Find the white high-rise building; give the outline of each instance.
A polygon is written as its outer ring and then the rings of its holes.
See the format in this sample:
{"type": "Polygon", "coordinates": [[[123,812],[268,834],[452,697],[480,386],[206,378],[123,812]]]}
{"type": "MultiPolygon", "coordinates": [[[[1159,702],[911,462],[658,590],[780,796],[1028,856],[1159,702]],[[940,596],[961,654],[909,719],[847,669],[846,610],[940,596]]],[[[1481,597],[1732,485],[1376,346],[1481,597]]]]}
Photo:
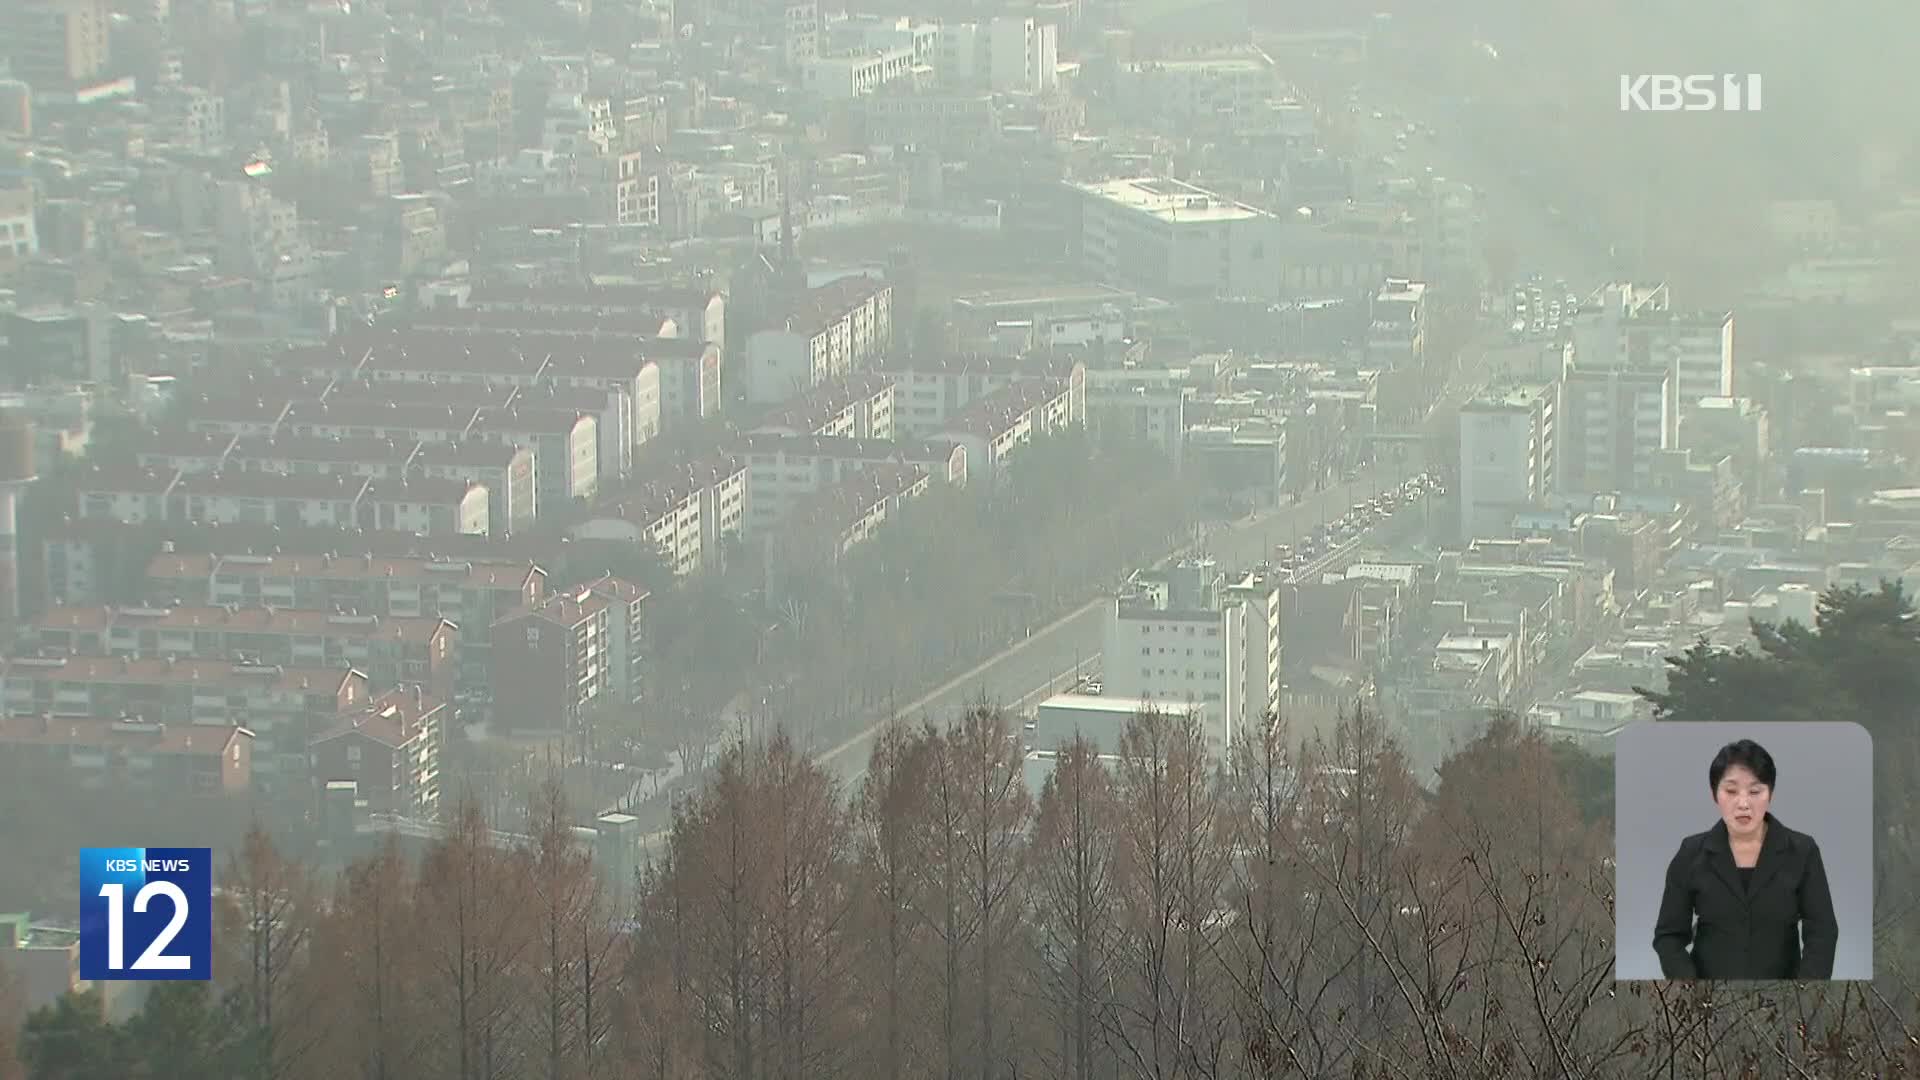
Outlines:
{"type": "Polygon", "coordinates": [[[1280,661],[1280,601],[1277,581],[1257,573],[1225,574],[1210,560],[1192,559],[1168,569],[1135,572],[1109,612],[1105,629],[1102,679],[1106,695],[1197,706],[1212,751],[1224,756],[1241,724],[1262,724],[1278,709],[1280,661]]]}
{"type": "Polygon", "coordinates": [[[1559,417],[1558,383],[1519,385],[1486,393],[1463,406],[1460,415],[1458,492],[1462,541],[1485,537],[1505,538],[1510,534],[1513,516],[1555,490],[1556,442],[1559,417]]]}
{"type": "Polygon", "coordinates": [[[1734,317],[1730,311],[1678,312],[1671,309],[1666,285],[1651,287],[1616,282],[1597,290],[1577,315],[1573,326],[1574,362],[1589,371],[1610,367],[1632,370],[1665,370],[1671,373],[1676,407],[1674,425],[1702,398],[1733,396],[1735,377],[1734,317]]]}
{"type": "Polygon", "coordinates": [[[1568,369],[1561,388],[1562,413],[1559,428],[1557,474],[1559,490],[1573,496],[1615,491],[1648,490],[1660,452],[1674,448],[1677,421],[1671,372],[1665,370],[1583,369],[1576,367],[1568,369]]]}
{"type": "Polygon", "coordinates": [[[1404,278],[1388,278],[1371,300],[1370,321],[1366,344],[1367,364],[1378,370],[1405,370],[1418,368],[1424,363],[1424,333],[1426,325],[1425,283],[1404,278]]]}
{"type": "Polygon", "coordinates": [[[991,90],[1002,93],[1044,94],[1058,88],[1058,31],[1055,25],[1017,16],[998,16],[991,21],[988,36],[989,61],[987,65],[991,90]]]}

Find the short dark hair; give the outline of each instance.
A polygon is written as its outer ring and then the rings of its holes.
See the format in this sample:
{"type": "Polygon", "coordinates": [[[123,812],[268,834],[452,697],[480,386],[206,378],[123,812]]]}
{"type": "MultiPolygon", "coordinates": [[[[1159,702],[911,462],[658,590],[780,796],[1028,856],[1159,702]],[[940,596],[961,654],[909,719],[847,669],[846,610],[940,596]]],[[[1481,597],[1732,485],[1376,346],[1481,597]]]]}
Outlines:
{"type": "Polygon", "coordinates": [[[1730,768],[1738,766],[1748,768],[1759,782],[1771,789],[1775,786],[1777,773],[1774,759],[1761,745],[1749,739],[1742,739],[1723,746],[1714,757],[1709,769],[1710,790],[1717,790],[1719,784],[1730,768]]]}

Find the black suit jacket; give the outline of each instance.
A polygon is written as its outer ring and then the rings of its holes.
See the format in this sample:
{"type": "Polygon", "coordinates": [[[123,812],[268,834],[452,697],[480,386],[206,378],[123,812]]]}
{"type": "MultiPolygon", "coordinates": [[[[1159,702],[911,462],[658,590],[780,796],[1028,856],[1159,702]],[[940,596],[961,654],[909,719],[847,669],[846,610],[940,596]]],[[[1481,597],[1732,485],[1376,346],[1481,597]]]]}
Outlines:
{"type": "Polygon", "coordinates": [[[1667,979],[1830,979],[1839,931],[1820,851],[1812,837],[1789,829],[1769,813],[1761,855],[1754,870],[1751,891],[1745,888],[1733,859],[1725,823],[1683,840],[1668,869],[1653,942],[1667,979]]]}

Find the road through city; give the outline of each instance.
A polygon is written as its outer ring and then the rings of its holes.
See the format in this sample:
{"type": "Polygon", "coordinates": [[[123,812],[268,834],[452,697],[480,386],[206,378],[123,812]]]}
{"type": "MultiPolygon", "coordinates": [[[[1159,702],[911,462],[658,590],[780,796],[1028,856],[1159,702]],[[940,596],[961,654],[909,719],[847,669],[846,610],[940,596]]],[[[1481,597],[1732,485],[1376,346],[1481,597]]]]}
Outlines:
{"type": "MultiPolygon", "coordinates": [[[[1018,710],[1071,685],[1075,672],[1097,672],[1109,597],[1100,597],[1045,627],[1035,629],[1030,636],[898,710],[901,717],[916,720],[924,716],[944,721],[973,701],[984,700],[1018,710]]],[[[1367,465],[1352,481],[1339,481],[1288,506],[1233,522],[1208,524],[1204,539],[1172,555],[1206,554],[1225,567],[1247,567],[1268,558],[1274,544],[1293,544],[1324,522],[1339,518],[1352,505],[1397,485],[1422,467],[1416,456],[1367,465]]],[[[821,762],[851,785],[864,773],[874,740],[885,724],[885,719],[820,753],[821,762]]]]}

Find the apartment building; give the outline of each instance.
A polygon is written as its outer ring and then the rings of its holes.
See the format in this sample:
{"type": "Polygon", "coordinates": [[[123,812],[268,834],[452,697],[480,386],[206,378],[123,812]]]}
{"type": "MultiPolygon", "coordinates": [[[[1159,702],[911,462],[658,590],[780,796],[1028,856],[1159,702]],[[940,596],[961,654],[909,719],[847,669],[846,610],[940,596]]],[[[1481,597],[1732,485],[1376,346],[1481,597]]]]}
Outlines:
{"type": "Polygon", "coordinates": [[[1264,725],[1278,709],[1280,690],[1280,601],[1278,580],[1255,572],[1225,574],[1210,560],[1190,559],[1165,570],[1135,571],[1109,611],[1104,634],[1103,692],[1121,698],[1194,705],[1200,710],[1211,752],[1224,759],[1241,724],[1264,725]]]}
{"type": "Polygon", "coordinates": [[[0,757],[6,760],[4,768],[67,774],[76,790],[128,790],[175,794],[210,795],[248,793],[252,784],[253,733],[245,727],[168,724],[136,716],[42,715],[0,716],[0,757]]]}
{"type": "Polygon", "coordinates": [[[1157,447],[1177,468],[1182,464],[1187,428],[1187,407],[1196,400],[1197,390],[1185,384],[1179,373],[1163,367],[1088,371],[1087,407],[1090,427],[1103,438],[1140,441],[1157,447]]]}
{"type": "Polygon", "coordinates": [[[11,63],[12,75],[30,85],[36,94],[54,100],[107,78],[110,55],[111,10],[106,0],[19,0],[0,20],[9,42],[4,51],[11,63]]]}
{"type": "MultiPolygon", "coordinates": [[[[299,403],[318,402],[327,413],[358,408],[363,430],[385,430],[397,421],[422,418],[421,437],[430,442],[458,441],[465,429],[456,425],[484,409],[566,408],[594,414],[599,438],[598,468],[614,477],[630,472],[636,451],[661,431],[659,366],[630,352],[562,336],[429,330],[383,331],[348,345],[296,351],[279,361],[295,385],[277,389],[299,403]],[[405,405],[406,413],[388,412],[405,405]]],[[[296,411],[294,429],[330,430],[339,424],[323,424],[310,408],[296,411]]]]}
{"type": "Polygon", "coordinates": [[[645,591],[611,577],[553,596],[536,606],[506,614],[493,626],[495,667],[492,723],[500,731],[556,730],[579,734],[584,716],[593,708],[628,706],[638,699],[645,591]]]}
{"type": "Polygon", "coordinates": [[[1461,540],[1484,537],[1504,538],[1510,534],[1514,515],[1537,504],[1539,500],[1557,489],[1556,462],[1560,406],[1558,383],[1519,385],[1496,389],[1478,396],[1462,407],[1459,420],[1459,497],[1461,540]]]}
{"type": "Polygon", "coordinates": [[[210,738],[223,739],[230,729],[242,726],[255,734],[252,773],[256,793],[275,794],[303,791],[308,769],[307,746],[312,735],[330,727],[335,716],[368,700],[368,678],[360,672],[336,668],[298,668],[234,663],[230,661],[63,656],[13,658],[0,662],[0,711],[9,716],[32,715],[108,717],[139,716],[144,722],[207,730],[210,738]]]}
{"type": "Polygon", "coordinates": [[[628,321],[652,319],[659,336],[681,337],[725,348],[726,294],[705,286],[645,285],[525,285],[507,282],[490,282],[473,285],[467,302],[475,312],[504,315],[564,315],[586,320],[616,316],[628,321]]]}
{"type": "Polygon", "coordinates": [[[167,608],[53,607],[23,625],[26,636],[42,654],[139,658],[165,657],[321,669],[350,667],[367,675],[374,690],[415,682],[444,698],[451,692],[458,665],[457,628],[445,619],[429,617],[402,618],[323,611],[278,610],[272,607],[181,606],[167,608]]]}
{"type": "Polygon", "coordinates": [[[853,547],[869,539],[889,522],[897,520],[910,502],[932,490],[933,477],[925,465],[894,462],[871,465],[812,495],[799,500],[777,530],[766,534],[765,553],[772,587],[829,572],[853,547]]]}
{"type": "Polygon", "coordinates": [[[534,455],[537,515],[565,515],[578,500],[591,500],[600,487],[598,423],[592,414],[564,408],[513,407],[481,411],[470,432],[473,438],[527,449],[534,455]]]}
{"type": "Polygon", "coordinates": [[[1084,383],[1077,385],[1065,380],[1023,381],[994,392],[967,408],[933,436],[936,441],[946,441],[965,448],[969,479],[991,487],[1003,477],[1019,449],[1039,438],[1085,423],[1084,383]]]}
{"type": "Polygon", "coordinates": [[[740,535],[746,524],[749,502],[748,468],[744,458],[736,454],[720,454],[686,463],[675,461],[661,462],[596,509],[595,516],[574,528],[574,539],[631,542],[651,546],[678,574],[688,574],[719,564],[724,540],[740,535]]]}
{"type": "Polygon", "coordinates": [[[813,388],[770,409],[749,429],[749,433],[887,440],[893,438],[893,414],[895,387],[892,376],[883,372],[858,372],[813,388]]]}
{"type": "Polygon", "coordinates": [[[357,523],[360,528],[432,536],[455,534],[483,536],[488,532],[491,517],[488,488],[475,480],[416,476],[401,480],[370,481],[357,506],[357,523]]]}
{"type": "Polygon", "coordinates": [[[1671,372],[1664,370],[1638,370],[1611,368],[1596,370],[1569,369],[1562,383],[1562,422],[1557,444],[1559,457],[1556,473],[1559,490],[1572,496],[1621,491],[1651,491],[1661,452],[1675,448],[1675,402],[1671,372]]]}
{"type": "Polygon", "coordinates": [[[910,466],[924,471],[937,482],[963,486],[968,480],[969,460],[967,450],[951,442],[900,442],[763,433],[742,436],[735,450],[747,465],[747,498],[746,535],[756,537],[779,531],[796,506],[875,467],[910,466]]]}
{"type": "Polygon", "coordinates": [[[146,569],[147,595],[157,605],[261,606],[305,612],[352,612],[385,620],[441,619],[458,629],[456,696],[482,693],[487,688],[491,669],[492,626],[505,612],[540,604],[546,596],[546,572],[525,560],[318,554],[163,554],[155,556],[146,569]]]}
{"type": "Polygon", "coordinates": [[[77,505],[82,516],[109,519],[132,525],[156,522],[192,524],[266,524],[292,528],[381,529],[425,535],[484,534],[488,524],[487,492],[483,485],[463,482],[422,480],[380,483],[348,473],[284,473],[246,470],[214,473],[167,473],[96,467],[76,482],[77,505]]]}
{"type": "MultiPolygon", "coordinates": [[[[714,329],[715,300],[688,315],[699,316],[706,338],[683,333],[672,319],[659,316],[623,314],[596,315],[568,310],[497,310],[437,309],[416,315],[408,332],[431,331],[451,337],[481,338],[504,335],[564,339],[592,349],[595,356],[602,347],[623,360],[593,360],[591,368],[619,367],[631,361],[649,361],[658,366],[661,429],[670,429],[675,423],[717,415],[721,402],[723,332],[714,329]]],[[[609,377],[621,377],[617,369],[609,377]]]]}
{"type": "Polygon", "coordinates": [[[1085,423],[1088,370],[1083,362],[1045,351],[1016,357],[991,356],[977,353],[909,356],[890,359],[883,371],[894,383],[893,426],[902,437],[923,439],[933,437],[987,397],[1020,383],[1062,381],[1068,390],[1069,423],[1085,423]]]}
{"type": "Polygon", "coordinates": [[[315,735],[310,744],[310,774],[317,792],[333,782],[351,781],[370,812],[392,814],[429,821],[438,815],[441,794],[440,773],[448,728],[455,719],[444,700],[426,695],[416,687],[392,689],[338,715],[330,726],[315,735]]]}
{"type": "Polygon", "coordinates": [[[779,403],[853,371],[874,365],[893,344],[892,286],[878,279],[855,275],[809,291],[774,319],[774,326],[752,333],[746,342],[744,379],[749,400],[762,406],[779,403]]]}
{"type": "Polygon", "coordinates": [[[538,477],[536,455],[530,447],[475,441],[464,443],[418,443],[406,459],[407,474],[432,480],[465,482],[484,486],[486,495],[487,523],[485,530],[460,530],[505,537],[530,527],[535,520],[538,477]]]}

